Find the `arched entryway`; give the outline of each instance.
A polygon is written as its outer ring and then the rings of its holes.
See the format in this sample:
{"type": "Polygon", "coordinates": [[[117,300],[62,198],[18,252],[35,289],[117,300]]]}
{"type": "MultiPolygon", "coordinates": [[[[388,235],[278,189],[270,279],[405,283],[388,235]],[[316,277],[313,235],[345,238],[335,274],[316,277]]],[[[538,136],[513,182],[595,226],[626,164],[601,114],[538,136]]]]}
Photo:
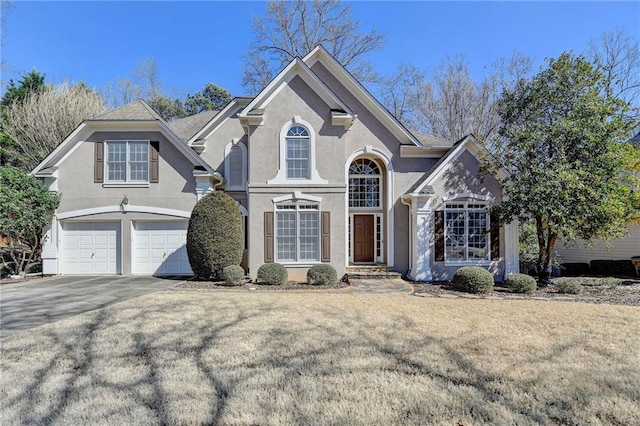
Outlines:
{"type": "Polygon", "coordinates": [[[386,170],[384,163],[373,156],[359,156],[351,162],[348,169],[348,216],[349,264],[362,264],[385,263],[385,253],[384,240],[386,225],[386,198],[385,193],[387,184],[385,180],[386,170]]]}

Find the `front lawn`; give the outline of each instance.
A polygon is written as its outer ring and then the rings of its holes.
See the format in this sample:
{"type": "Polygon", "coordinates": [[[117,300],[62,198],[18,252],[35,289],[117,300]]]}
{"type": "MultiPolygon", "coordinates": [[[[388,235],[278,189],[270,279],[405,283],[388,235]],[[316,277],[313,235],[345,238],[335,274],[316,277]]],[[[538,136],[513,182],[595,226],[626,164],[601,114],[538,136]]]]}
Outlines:
{"type": "Polygon", "coordinates": [[[155,293],[2,339],[0,387],[0,424],[38,423],[85,424],[448,424],[640,424],[640,309],[635,307],[538,301],[423,298],[400,295],[360,294],[308,294],[276,292],[217,292],[191,290],[155,293]]]}

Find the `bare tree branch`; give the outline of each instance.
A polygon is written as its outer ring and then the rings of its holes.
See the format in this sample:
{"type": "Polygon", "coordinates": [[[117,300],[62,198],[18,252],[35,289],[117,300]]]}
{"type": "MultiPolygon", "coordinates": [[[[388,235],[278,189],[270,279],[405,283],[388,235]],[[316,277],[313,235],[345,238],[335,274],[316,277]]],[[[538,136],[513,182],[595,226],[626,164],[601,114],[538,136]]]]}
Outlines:
{"type": "Polygon", "coordinates": [[[371,65],[364,57],[367,53],[377,50],[382,46],[385,36],[374,30],[364,33],[359,32],[359,23],[354,18],[351,8],[338,0],[317,0],[309,1],[299,0],[283,2],[271,0],[268,5],[264,16],[255,18],[253,28],[255,38],[244,58],[243,85],[255,93],[262,89],[269,81],[295,57],[303,57],[318,45],[322,45],[361,82],[372,82],[378,79],[371,65]]]}

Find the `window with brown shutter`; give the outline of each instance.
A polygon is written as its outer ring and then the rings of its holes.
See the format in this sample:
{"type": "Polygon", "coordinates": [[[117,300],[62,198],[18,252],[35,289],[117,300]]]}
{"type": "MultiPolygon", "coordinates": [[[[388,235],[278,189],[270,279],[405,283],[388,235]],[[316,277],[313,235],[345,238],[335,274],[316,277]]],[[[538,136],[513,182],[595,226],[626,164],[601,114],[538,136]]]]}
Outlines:
{"type": "Polygon", "coordinates": [[[149,151],[150,166],[149,181],[151,183],[159,183],[159,141],[151,141],[150,144],[151,149],[149,151]]]}
{"type": "Polygon", "coordinates": [[[439,210],[434,212],[435,213],[434,230],[434,245],[435,261],[445,261],[445,221],[444,219],[445,215],[443,210],[439,210]]]}
{"type": "Polygon", "coordinates": [[[330,251],[331,253],[330,240],[330,212],[322,212],[321,215],[321,262],[330,262],[331,260],[330,251]]]}
{"type": "Polygon", "coordinates": [[[104,142],[96,142],[94,150],[95,151],[94,156],[94,183],[104,183],[104,142]]]}
{"type": "Polygon", "coordinates": [[[265,212],[264,215],[264,263],[274,263],[274,212],[265,212]]]}

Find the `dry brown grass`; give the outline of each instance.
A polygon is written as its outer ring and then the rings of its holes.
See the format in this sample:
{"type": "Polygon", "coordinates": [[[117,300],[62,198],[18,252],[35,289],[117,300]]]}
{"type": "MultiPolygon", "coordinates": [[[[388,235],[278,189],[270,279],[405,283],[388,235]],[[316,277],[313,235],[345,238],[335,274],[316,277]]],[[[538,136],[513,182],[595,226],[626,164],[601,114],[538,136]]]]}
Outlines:
{"type": "Polygon", "coordinates": [[[3,339],[0,386],[0,424],[26,423],[95,424],[450,424],[640,424],[640,310],[634,307],[517,300],[513,301],[421,298],[399,295],[271,293],[232,293],[197,291],[172,291],[146,296],[3,339]]]}

